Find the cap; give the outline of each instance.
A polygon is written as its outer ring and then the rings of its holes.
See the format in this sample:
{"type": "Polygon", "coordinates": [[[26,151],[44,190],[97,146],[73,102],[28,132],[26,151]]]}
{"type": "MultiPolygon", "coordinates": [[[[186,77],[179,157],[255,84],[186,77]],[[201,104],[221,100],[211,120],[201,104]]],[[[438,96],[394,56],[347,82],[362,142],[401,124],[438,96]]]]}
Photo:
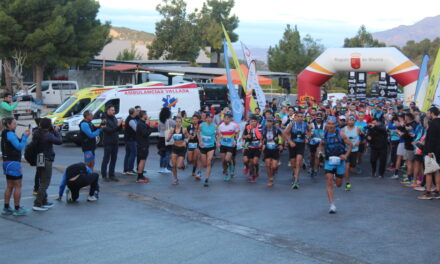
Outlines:
{"type": "Polygon", "coordinates": [[[225,117],[229,117],[232,118],[233,116],[231,112],[228,112],[224,114],[225,117]]]}
{"type": "Polygon", "coordinates": [[[354,115],[350,115],[349,118],[350,119],[356,120],[356,117],[354,115]]]}
{"type": "Polygon", "coordinates": [[[346,120],[346,117],[343,115],[342,115],[338,117],[340,118],[338,119],[342,120],[346,120]]]}

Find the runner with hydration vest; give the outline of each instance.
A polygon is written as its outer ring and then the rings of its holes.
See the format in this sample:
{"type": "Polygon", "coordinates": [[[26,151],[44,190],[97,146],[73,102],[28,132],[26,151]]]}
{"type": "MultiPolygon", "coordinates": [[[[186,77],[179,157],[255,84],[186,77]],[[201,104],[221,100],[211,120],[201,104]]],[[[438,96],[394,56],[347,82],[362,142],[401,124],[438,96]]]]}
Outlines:
{"type": "Polygon", "coordinates": [[[310,174],[312,178],[316,177],[317,175],[318,168],[320,164],[320,158],[316,154],[317,149],[322,138],[324,134],[325,128],[325,124],[322,112],[318,112],[315,117],[310,123],[309,125],[309,129],[311,132],[311,138],[309,143],[310,157],[310,163],[311,169],[310,174]]]}
{"type": "Polygon", "coordinates": [[[243,138],[245,142],[244,148],[245,147],[243,155],[243,160],[245,168],[244,173],[246,176],[249,172],[248,178],[250,183],[255,183],[259,175],[259,159],[261,155],[262,140],[262,136],[258,127],[258,124],[256,116],[251,116],[250,119],[249,125],[247,125],[243,133],[243,138]]]}
{"type": "Polygon", "coordinates": [[[295,115],[295,120],[291,122],[286,128],[284,132],[285,139],[289,145],[289,157],[291,165],[294,167],[294,171],[292,183],[292,189],[299,189],[299,179],[300,169],[302,166],[305,149],[305,146],[308,142],[309,132],[309,128],[306,122],[304,122],[303,117],[304,116],[302,112],[297,112],[295,115]]]}
{"type": "Polygon", "coordinates": [[[274,125],[275,119],[271,116],[267,118],[267,122],[266,127],[263,128],[262,136],[263,138],[263,147],[264,159],[267,173],[269,178],[269,182],[266,186],[272,187],[274,183],[273,177],[276,172],[278,168],[278,164],[280,153],[283,147],[282,142],[282,136],[283,134],[281,130],[274,125]]]}
{"type": "Polygon", "coordinates": [[[336,127],[338,123],[335,117],[330,116],[327,120],[326,127],[326,131],[324,132],[324,136],[319,146],[319,150],[318,155],[324,154],[325,161],[324,164],[325,174],[327,182],[326,186],[328,199],[330,203],[330,208],[329,213],[332,214],[336,213],[336,207],[334,203],[334,197],[333,186],[336,182],[337,187],[341,187],[343,178],[345,173],[345,163],[351,152],[352,148],[352,144],[348,138],[340,132],[340,129],[336,127]]]}

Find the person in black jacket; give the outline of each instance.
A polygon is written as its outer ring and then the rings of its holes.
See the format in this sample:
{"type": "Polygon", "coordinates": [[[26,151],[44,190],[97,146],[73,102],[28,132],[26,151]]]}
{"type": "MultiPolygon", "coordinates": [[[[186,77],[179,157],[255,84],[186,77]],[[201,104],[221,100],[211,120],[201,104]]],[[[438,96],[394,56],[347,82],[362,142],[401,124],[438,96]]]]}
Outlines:
{"type": "Polygon", "coordinates": [[[117,159],[119,133],[119,129],[122,123],[122,120],[117,120],[115,116],[115,106],[107,106],[106,113],[102,122],[103,136],[104,154],[102,162],[101,169],[102,178],[106,181],[119,181],[115,175],[115,167],[117,159]],[[109,170],[109,177],[107,177],[107,166],[109,170]]]}
{"type": "Polygon", "coordinates": [[[367,136],[370,146],[371,153],[370,156],[370,160],[372,171],[372,176],[376,178],[377,164],[378,159],[379,161],[379,177],[382,178],[384,177],[385,170],[387,158],[388,135],[385,127],[382,123],[380,119],[374,118],[368,129],[367,136]]]}
{"type": "Polygon", "coordinates": [[[125,121],[124,137],[126,154],[125,152],[124,165],[123,174],[128,175],[135,175],[134,168],[134,164],[136,156],[136,127],[138,122],[137,117],[139,114],[134,107],[129,109],[129,114],[125,121]]]}
{"type": "Polygon", "coordinates": [[[46,211],[50,208],[53,207],[53,203],[48,202],[46,192],[51,180],[52,174],[52,164],[55,158],[55,153],[53,149],[53,144],[60,145],[62,144],[62,138],[58,131],[58,127],[53,127],[50,119],[46,118],[40,119],[40,124],[39,129],[35,132],[32,139],[38,142],[37,146],[39,155],[42,153],[44,157],[44,166],[39,167],[37,163],[37,170],[40,170],[39,174],[40,176],[40,185],[38,191],[37,196],[34,202],[33,210],[38,211],[46,211]]]}
{"type": "MultiPolygon", "coordinates": [[[[425,143],[423,149],[423,154],[431,157],[435,156],[437,163],[440,163],[440,115],[440,110],[436,107],[431,107],[428,112],[428,115],[430,119],[429,127],[425,139],[425,143]]],[[[436,199],[440,199],[440,172],[438,171],[433,174],[426,174],[425,177],[426,184],[425,188],[426,190],[425,194],[419,197],[419,199],[429,199],[427,200],[436,199]],[[435,193],[431,193],[431,189],[433,181],[433,177],[435,177],[436,189],[435,193]]]]}
{"type": "Polygon", "coordinates": [[[145,111],[141,111],[139,117],[139,121],[136,127],[136,131],[137,153],[137,158],[139,162],[137,173],[138,173],[137,182],[142,183],[146,183],[150,180],[142,174],[145,167],[146,160],[148,156],[149,150],[149,137],[152,131],[149,125],[150,118],[145,111]]]}

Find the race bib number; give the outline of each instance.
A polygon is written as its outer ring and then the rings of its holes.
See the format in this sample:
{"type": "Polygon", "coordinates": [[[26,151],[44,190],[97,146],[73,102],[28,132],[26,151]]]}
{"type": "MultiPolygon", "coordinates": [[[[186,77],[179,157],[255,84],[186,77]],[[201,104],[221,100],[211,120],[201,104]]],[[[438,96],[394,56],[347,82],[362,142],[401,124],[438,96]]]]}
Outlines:
{"type": "Polygon", "coordinates": [[[233,138],[222,137],[221,141],[221,145],[223,146],[232,147],[234,140],[233,138]]]}
{"type": "Polygon", "coordinates": [[[198,144],[196,143],[188,143],[188,148],[191,149],[196,149],[198,146],[198,144]]]}
{"type": "Polygon", "coordinates": [[[277,148],[275,147],[278,146],[274,143],[267,143],[267,149],[273,150],[277,148]]]}
{"type": "Polygon", "coordinates": [[[175,134],[174,133],[173,138],[175,141],[179,141],[183,140],[183,135],[181,134],[175,134]]]}
{"type": "Polygon", "coordinates": [[[252,141],[249,145],[249,147],[255,147],[253,148],[258,147],[260,146],[260,142],[258,141],[252,141]]]}
{"type": "Polygon", "coordinates": [[[202,142],[206,145],[210,145],[214,142],[212,142],[212,138],[209,136],[202,136],[202,142]]]}
{"type": "Polygon", "coordinates": [[[334,166],[339,166],[341,164],[341,160],[340,157],[336,156],[332,156],[330,157],[329,158],[329,165],[334,166]]]}

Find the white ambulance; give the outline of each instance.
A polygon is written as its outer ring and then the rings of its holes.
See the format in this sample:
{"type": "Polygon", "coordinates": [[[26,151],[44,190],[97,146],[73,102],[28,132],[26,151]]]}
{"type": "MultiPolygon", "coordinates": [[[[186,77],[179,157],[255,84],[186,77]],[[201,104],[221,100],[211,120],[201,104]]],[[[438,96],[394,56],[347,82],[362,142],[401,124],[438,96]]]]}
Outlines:
{"type": "MultiPolygon", "coordinates": [[[[179,112],[185,110],[188,116],[192,116],[193,113],[200,110],[201,106],[200,102],[199,89],[196,83],[183,83],[178,85],[168,86],[157,86],[138,88],[126,88],[109,90],[100,95],[79,114],[71,117],[64,122],[61,127],[61,134],[65,142],[73,142],[78,144],[79,128],[79,124],[83,119],[82,113],[88,110],[92,112],[94,117],[92,122],[97,126],[101,124],[101,119],[106,107],[110,105],[114,106],[116,111],[115,118],[124,120],[127,118],[129,109],[138,105],[150,116],[156,129],[160,111],[164,107],[169,107],[174,117],[179,112]]],[[[155,129],[151,136],[158,136],[157,130],[155,129]]],[[[122,130],[119,138],[123,138],[122,130]]],[[[101,142],[101,136],[96,141],[101,142]]]]}

